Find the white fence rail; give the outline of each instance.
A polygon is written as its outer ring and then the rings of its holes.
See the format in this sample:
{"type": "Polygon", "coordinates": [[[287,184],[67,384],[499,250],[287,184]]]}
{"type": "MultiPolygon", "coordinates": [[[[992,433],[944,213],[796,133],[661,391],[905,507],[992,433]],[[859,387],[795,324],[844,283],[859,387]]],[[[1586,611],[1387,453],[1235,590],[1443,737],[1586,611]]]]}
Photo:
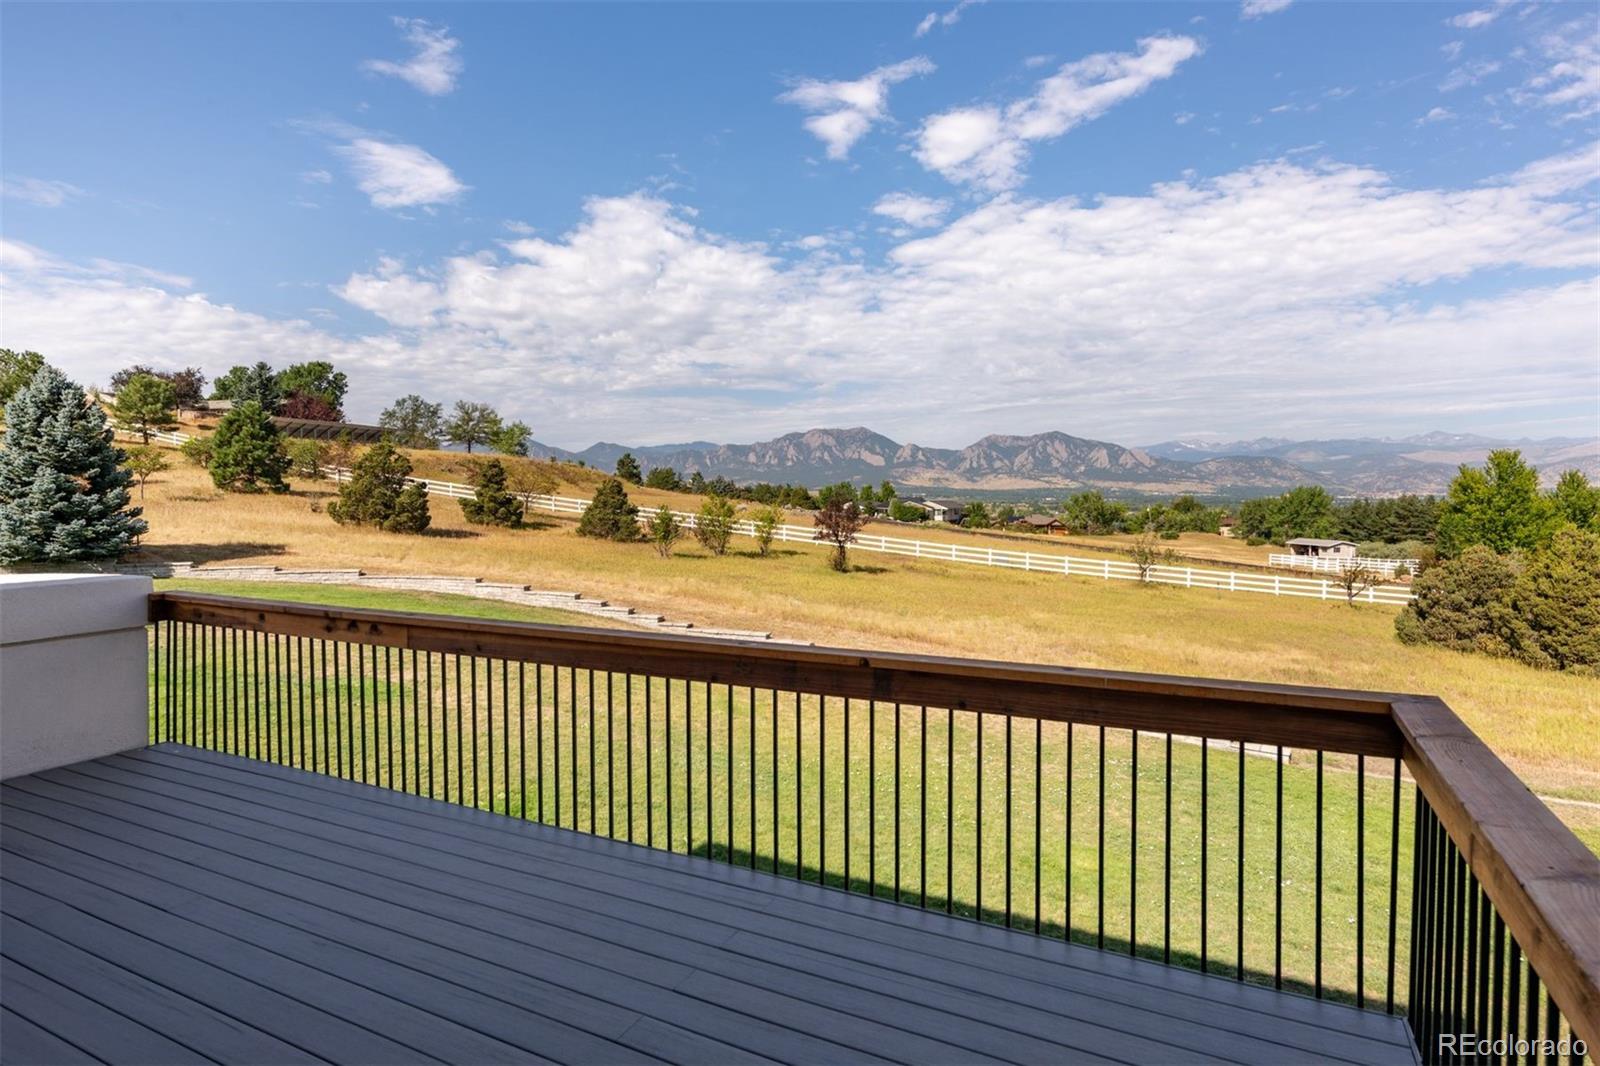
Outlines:
{"type": "MultiPolygon", "coordinates": [[[[1339,584],[1324,579],[1291,577],[1162,564],[1142,569],[1132,561],[1077,557],[925,541],[861,533],[851,546],[857,550],[920,559],[1112,580],[1140,581],[1202,589],[1335,601],[1347,598],[1339,584]]],[[[540,494],[523,495],[529,510],[556,515],[579,515],[588,507],[588,499],[540,494]]],[[[1414,599],[1408,587],[1379,587],[1366,589],[1355,597],[1358,602],[1400,606],[1414,599]]],[[[407,479],[422,484],[429,494],[460,499],[474,496],[471,485],[423,478],[407,479]]],[[[774,540],[782,542],[815,543],[813,528],[786,524],[774,529],[774,540]]],[[[740,520],[733,525],[735,534],[754,536],[754,523],[740,520]]],[[[164,443],[179,444],[188,439],[185,434],[151,434],[164,443]]],[[[335,483],[349,480],[348,470],[330,467],[325,471],[335,483]]],[[[673,512],[689,529],[695,526],[695,516],[692,512],[673,512]]],[[[640,512],[641,526],[649,520],[649,511],[640,512]]]]}
{"type": "Polygon", "coordinates": [[[1358,564],[1386,578],[1394,578],[1403,566],[1407,574],[1416,574],[1421,562],[1415,559],[1383,559],[1368,557],[1318,557],[1279,553],[1274,553],[1269,556],[1269,565],[1322,573],[1342,573],[1347,569],[1358,564]]]}

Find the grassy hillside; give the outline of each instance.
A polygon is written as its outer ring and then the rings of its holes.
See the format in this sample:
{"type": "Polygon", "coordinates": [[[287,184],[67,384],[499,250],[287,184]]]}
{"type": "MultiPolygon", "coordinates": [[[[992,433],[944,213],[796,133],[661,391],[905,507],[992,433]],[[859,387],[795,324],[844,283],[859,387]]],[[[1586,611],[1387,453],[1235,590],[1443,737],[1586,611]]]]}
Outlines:
{"type": "MultiPolygon", "coordinates": [[[[1392,632],[1393,609],[991,570],[860,553],[850,574],[828,571],[821,546],[785,545],[763,560],[736,537],[734,555],[714,559],[690,542],[672,559],[660,559],[648,545],[616,545],[577,538],[569,521],[543,520],[527,531],[484,530],[464,524],[455,501],[434,500],[434,530],[426,537],[406,537],[338,527],[323,513],[333,487],[322,483],[299,484],[288,496],[239,496],[216,493],[201,470],[180,465],[151,483],[145,504],[152,529],[145,542],[149,554],[169,559],[358,567],[374,572],[448,573],[583,591],[677,617],[835,644],[1252,680],[1436,693],[1446,699],[1539,793],[1600,802],[1600,687],[1593,680],[1531,669],[1514,663],[1398,644],[1392,632]]],[[[1563,817],[1600,820],[1578,808],[1562,808],[1563,817]]]]}

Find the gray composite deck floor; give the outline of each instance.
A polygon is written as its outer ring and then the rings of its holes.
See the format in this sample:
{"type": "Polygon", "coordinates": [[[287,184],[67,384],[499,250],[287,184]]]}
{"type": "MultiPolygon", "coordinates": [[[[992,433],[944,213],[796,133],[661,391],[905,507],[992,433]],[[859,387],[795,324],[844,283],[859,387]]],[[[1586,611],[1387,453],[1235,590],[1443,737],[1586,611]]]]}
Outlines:
{"type": "Polygon", "coordinates": [[[285,768],[176,746],[161,746],[7,782],[0,805],[0,1058],[5,1062],[575,1062],[776,1060],[794,1062],[1416,1062],[1402,1021],[698,859],[590,837],[285,768]]]}

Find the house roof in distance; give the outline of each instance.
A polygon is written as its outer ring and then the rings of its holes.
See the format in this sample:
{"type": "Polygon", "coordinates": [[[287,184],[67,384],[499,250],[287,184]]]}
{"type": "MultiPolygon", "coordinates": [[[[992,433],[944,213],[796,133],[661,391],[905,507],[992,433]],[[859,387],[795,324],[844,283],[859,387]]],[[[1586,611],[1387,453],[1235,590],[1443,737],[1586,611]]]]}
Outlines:
{"type": "Polygon", "coordinates": [[[1354,542],[1348,540],[1315,538],[1295,538],[1287,541],[1287,545],[1326,548],[1344,545],[1356,546],[1354,542]]]}

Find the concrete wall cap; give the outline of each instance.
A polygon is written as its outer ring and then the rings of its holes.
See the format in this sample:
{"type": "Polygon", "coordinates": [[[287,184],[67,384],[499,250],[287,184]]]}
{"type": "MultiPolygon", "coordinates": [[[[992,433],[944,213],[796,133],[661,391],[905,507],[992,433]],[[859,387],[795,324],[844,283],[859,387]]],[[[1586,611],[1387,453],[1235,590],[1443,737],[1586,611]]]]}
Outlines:
{"type": "Polygon", "coordinates": [[[64,573],[60,574],[0,574],[0,646],[93,633],[144,627],[148,617],[148,600],[154,585],[148,576],[64,573]]]}

